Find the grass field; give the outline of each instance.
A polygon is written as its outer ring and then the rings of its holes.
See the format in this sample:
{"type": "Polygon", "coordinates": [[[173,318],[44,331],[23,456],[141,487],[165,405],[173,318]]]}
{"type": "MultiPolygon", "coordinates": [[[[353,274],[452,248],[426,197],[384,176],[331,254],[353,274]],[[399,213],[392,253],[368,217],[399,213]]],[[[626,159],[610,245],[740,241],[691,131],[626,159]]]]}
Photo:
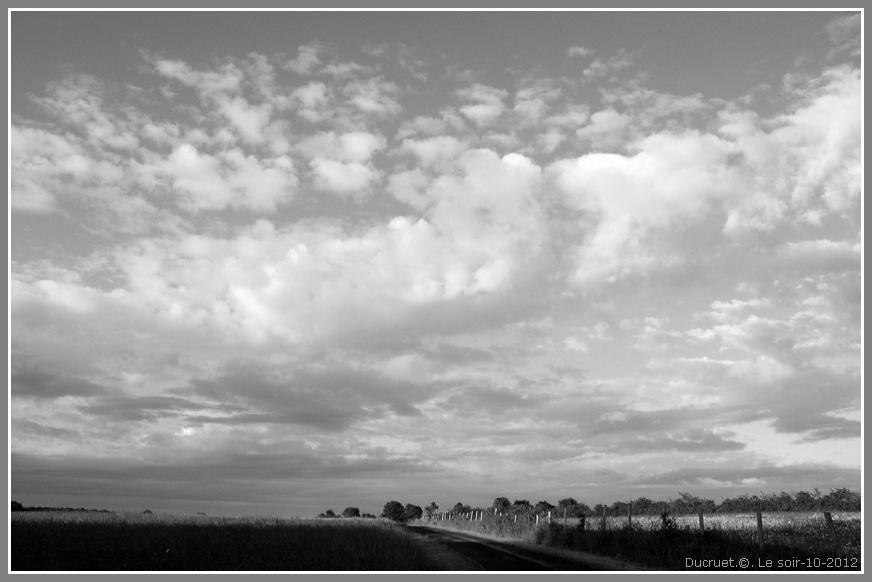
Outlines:
{"type": "Polygon", "coordinates": [[[396,524],[381,519],[323,519],[231,518],[153,514],[130,514],[73,512],[12,512],[11,517],[11,551],[13,571],[378,571],[401,571],[428,570],[432,568],[412,536],[396,524]]]}
{"type": "Polygon", "coordinates": [[[700,535],[698,515],[677,516],[665,522],[658,516],[634,516],[630,525],[626,516],[606,517],[606,528],[602,530],[600,517],[587,518],[585,528],[581,529],[579,519],[567,519],[565,527],[562,519],[554,519],[551,523],[541,520],[537,527],[535,520],[487,515],[481,520],[456,519],[436,522],[440,526],[597,554],[622,559],[644,566],[671,570],[712,569],[713,562],[700,562],[704,560],[719,561],[720,569],[739,569],[738,560],[745,557],[749,562],[749,569],[759,569],[771,559],[771,570],[860,570],[862,521],[858,512],[833,513],[834,533],[829,531],[821,513],[772,513],[763,515],[763,549],[758,546],[756,514],[711,514],[705,516],[705,531],[700,535]],[[734,559],[735,567],[723,568],[730,558],[734,559]]]}

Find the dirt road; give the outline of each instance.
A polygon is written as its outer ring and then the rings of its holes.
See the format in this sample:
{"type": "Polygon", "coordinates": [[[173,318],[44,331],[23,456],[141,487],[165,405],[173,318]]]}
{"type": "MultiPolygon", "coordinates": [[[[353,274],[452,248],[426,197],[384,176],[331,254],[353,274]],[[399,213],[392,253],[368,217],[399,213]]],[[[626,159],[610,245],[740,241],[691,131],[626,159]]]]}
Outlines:
{"type": "Polygon", "coordinates": [[[514,542],[506,542],[486,539],[447,529],[422,526],[412,526],[409,531],[422,536],[424,544],[434,562],[438,563],[441,570],[466,571],[478,570],[493,571],[595,571],[627,569],[625,565],[610,559],[587,555],[571,555],[567,552],[561,552],[514,542]]]}

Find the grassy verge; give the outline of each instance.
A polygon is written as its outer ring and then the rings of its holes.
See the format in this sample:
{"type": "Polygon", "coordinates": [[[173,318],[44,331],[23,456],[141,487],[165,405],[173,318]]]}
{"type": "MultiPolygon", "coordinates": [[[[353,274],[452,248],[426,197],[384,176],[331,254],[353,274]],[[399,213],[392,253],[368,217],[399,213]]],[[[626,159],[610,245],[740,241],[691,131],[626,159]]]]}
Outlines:
{"type": "Polygon", "coordinates": [[[460,519],[439,522],[440,526],[493,536],[531,542],[549,547],[562,548],[610,557],[654,568],[679,571],[694,570],[812,570],[840,571],[861,569],[861,522],[859,518],[845,517],[834,521],[835,537],[829,532],[821,516],[806,514],[769,519],[764,526],[764,548],[759,548],[755,521],[742,516],[718,516],[707,521],[704,533],[700,535],[698,528],[683,524],[683,520],[637,519],[631,526],[626,523],[611,523],[603,530],[598,522],[588,522],[584,530],[576,523],[563,526],[562,522],[527,524],[489,516],[479,522],[460,519]],[[738,564],[741,558],[748,560],[746,568],[738,564]]]}
{"type": "Polygon", "coordinates": [[[411,571],[432,569],[416,540],[399,526],[382,520],[345,519],[319,520],[248,518],[216,518],[196,516],[89,514],[72,512],[47,514],[12,514],[11,545],[12,567],[13,571],[234,571],[249,570],[272,571],[411,571]]]}

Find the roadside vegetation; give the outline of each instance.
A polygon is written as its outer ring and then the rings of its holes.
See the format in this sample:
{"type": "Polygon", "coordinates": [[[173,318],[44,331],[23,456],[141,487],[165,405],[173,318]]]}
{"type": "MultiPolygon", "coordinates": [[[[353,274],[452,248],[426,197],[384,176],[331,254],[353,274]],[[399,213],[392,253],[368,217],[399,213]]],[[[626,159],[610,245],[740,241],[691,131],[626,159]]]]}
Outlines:
{"type": "Polygon", "coordinates": [[[685,494],[674,500],[655,502],[646,499],[589,507],[570,498],[562,500],[555,506],[542,500],[533,506],[527,499],[511,503],[504,497],[496,498],[490,508],[474,508],[458,504],[450,511],[435,515],[430,521],[431,525],[612,557],[647,567],[681,571],[699,569],[748,570],[859,570],[861,566],[861,522],[859,493],[837,488],[827,495],[806,493],[740,497],[719,503],[685,494]],[[739,566],[740,558],[748,559],[747,567],[739,566]],[[832,521],[828,524],[823,511],[829,512],[832,521]],[[699,527],[700,511],[704,520],[704,528],[699,527]],[[761,521],[758,526],[757,510],[761,511],[761,521]]]}

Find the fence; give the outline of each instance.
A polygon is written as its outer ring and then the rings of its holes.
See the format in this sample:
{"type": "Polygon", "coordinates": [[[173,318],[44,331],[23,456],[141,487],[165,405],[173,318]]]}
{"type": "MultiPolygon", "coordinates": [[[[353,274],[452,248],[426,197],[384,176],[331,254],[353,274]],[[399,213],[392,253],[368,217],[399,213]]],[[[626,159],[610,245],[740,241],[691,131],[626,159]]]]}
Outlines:
{"type": "MultiPolygon", "coordinates": [[[[588,517],[598,517],[598,529],[604,531],[611,528],[630,527],[638,527],[645,529],[654,529],[662,527],[671,522],[674,527],[697,527],[701,539],[706,529],[707,514],[709,522],[721,528],[728,520],[730,526],[739,528],[756,527],[756,538],[759,549],[765,549],[764,520],[774,526],[781,525],[785,519],[793,519],[797,516],[822,515],[833,546],[837,545],[837,536],[832,512],[779,512],[767,514],[758,509],[752,514],[744,513],[740,514],[706,513],[700,509],[695,515],[685,514],[672,517],[647,514],[633,514],[632,507],[628,505],[626,516],[616,514],[609,515],[608,509],[604,509],[599,516],[582,515],[577,517],[568,517],[566,508],[539,512],[531,511],[501,511],[494,508],[487,510],[478,509],[467,512],[443,512],[431,517],[431,521],[440,522],[462,521],[468,523],[485,521],[486,516],[489,522],[518,524],[537,527],[543,524],[557,523],[566,528],[570,526],[588,529],[588,517]]],[[[840,515],[852,516],[854,512],[842,512],[840,515]]]]}

